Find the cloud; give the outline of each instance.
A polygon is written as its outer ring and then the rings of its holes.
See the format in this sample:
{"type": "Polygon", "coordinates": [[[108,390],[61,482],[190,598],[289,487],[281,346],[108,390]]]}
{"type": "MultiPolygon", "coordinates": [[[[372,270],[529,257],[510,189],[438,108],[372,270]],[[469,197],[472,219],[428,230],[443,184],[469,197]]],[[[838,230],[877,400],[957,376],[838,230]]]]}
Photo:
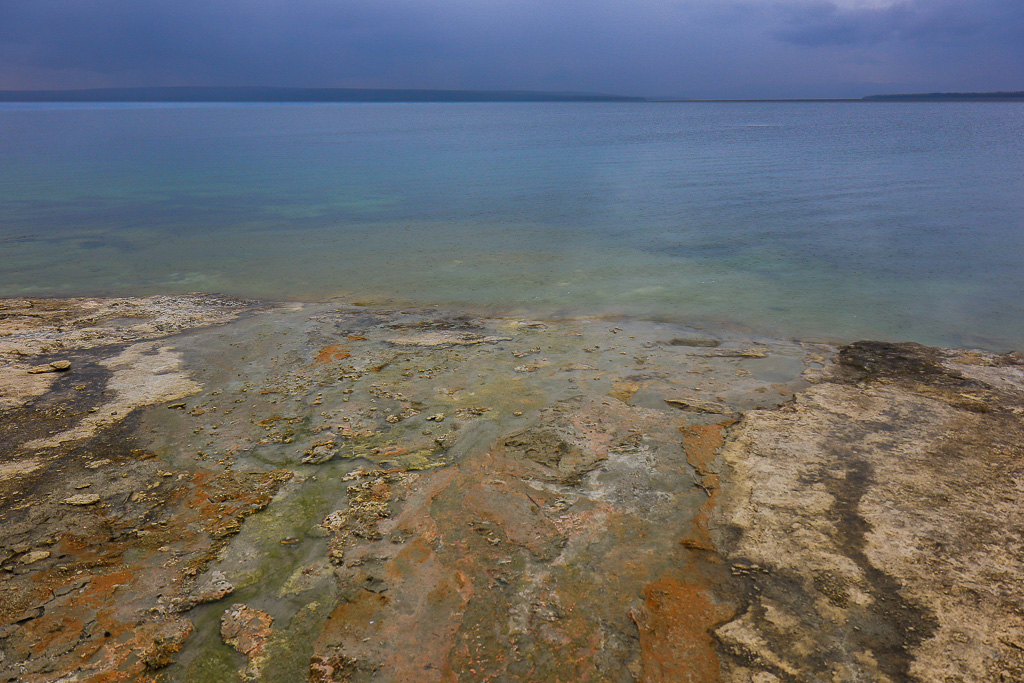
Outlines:
{"type": "Polygon", "coordinates": [[[947,45],[951,43],[971,43],[981,47],[994,44],[1014,45],[1024,51],[1024,4],[1018,0],[978,0],[970,2],[959,0],[908,0],[904,2],[871,6],[843,6],[833,2],[819,1],[777,4],[775,8],[775,26],[770,33],[781,40],[795,44],[816,47],[828,45],[870,44],[886,41],[902,41],[924,45],[947,45]]]}
{"type": "Polygon", "coordinates": [[[725,97],[863,95],[879,88],[929,89],[946,82],[951,90],[966,82],[981,90],[1024,85],[1024,3],[1019,0],[902,0],[554,0],[50,0],[8,0],[0,3],[0,88],[55,88],[148,85],[276,85],[358,87],[583,90],[633,94],[725,97]]]}
{"type": "Polygon", "coordinates": [[[895,34],[894,16],[899,10],[892,7],[873,9],[844,10],[832,3],[816,2],[807,5],[781,8],[778,24],[772,31],[772,35],[784,41],[798,45],[817,47],[827,45],[870,44],[890,38],[895,34]]]}

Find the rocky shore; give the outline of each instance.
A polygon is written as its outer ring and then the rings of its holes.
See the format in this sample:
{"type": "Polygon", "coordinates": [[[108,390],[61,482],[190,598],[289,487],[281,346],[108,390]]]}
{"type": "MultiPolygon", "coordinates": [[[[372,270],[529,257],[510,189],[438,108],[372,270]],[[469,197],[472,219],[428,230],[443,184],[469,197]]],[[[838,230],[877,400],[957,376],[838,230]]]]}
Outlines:
{"type": "Polygon", "coordinates": [[[1024,681],[1024,356],[869,342],[836,347],[628,320],[487,318],[454,311],[319,304],[275,304],[199,295],[129,299],[0,299],[0,681],[802,681],[1024,681]]]}

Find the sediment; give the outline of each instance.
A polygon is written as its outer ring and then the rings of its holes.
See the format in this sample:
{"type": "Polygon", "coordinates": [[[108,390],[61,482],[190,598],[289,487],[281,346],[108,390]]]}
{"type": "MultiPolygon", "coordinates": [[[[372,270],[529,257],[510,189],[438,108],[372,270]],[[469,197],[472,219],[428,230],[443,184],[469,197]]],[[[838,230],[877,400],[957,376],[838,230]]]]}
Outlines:
{"type": "Polygon", "coordinates": [[[332,303],[270,305],[212,295],[127,299],[0,299],[0,680],[19,681],[586,681],[1021,680],[1024,676],[1024,627],[1018,588],[1024,575],[1022,547],[1024,356],[868,342],[836,347],[623,320],[491,318],[436,309],[393,309],[332,303]]]}

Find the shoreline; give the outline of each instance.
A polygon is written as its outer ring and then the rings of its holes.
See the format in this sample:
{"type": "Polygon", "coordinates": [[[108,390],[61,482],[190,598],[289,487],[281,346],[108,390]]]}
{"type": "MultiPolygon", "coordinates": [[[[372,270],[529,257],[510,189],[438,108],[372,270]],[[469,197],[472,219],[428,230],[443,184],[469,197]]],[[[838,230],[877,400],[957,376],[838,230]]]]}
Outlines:
{"type": "Polygon", "coordinates": [[[0,673],[30,682],[74,674],[81,680],[229,680],[233,677],[344,680],[604,679],[770,681],[822,677],[931,680],[945,675],[983,681],[1024,675],[1024,612],[1014,589],[1024,577],[1020,553],[1024,493],[1013,482],[1024,475],[1024,355],[873,342],[837,345],[724,334],[658,322],[605,318],[545,320],[481,316],[454,309],[315,303],[269,303],[207,295],[108,299],[0,298],[2,551],[6,585],[0,595],[0,673]],[[29,369],[62,360],[71,368],[30,374],[29,369]]]}

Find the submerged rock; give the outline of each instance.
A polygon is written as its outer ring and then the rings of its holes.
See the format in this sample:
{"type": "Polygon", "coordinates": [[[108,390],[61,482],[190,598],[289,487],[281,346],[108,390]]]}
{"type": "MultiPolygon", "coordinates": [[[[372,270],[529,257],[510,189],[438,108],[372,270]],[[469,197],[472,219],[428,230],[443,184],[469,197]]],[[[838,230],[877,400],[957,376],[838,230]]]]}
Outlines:
{"type": "Polygon", "coordinates": [[[599,454],[582,448],[554,427],[529,427],[505,438],[502,442],[505,452],[508,456],[525,459],[541,467],[532,469],[538,478],[549,481],[572,485],[578,484],[584,475],[599,466],[604,458],[599,454]]]}
{"type": "Polygon", "coordinates": [[[688,399],[668,398],[663,400],[668,404],[679,409],[704,413],[719,414],[727,415],[736,413],[730,406],[720,403],[689,398],[688,399]]]}
{"type": "Polygon", "coordinates": [[[388,339],[387,343],[398,346],[429,347],[462,346],[469,346],[481,344],[489,344],[512,340],[512,337],[498,336],[488,336],[469,332],[447,331],[433,331],[388,339]]]}
{"type": "Polygon", "coordinates": [[[208,580],[198,585],[187,595],[172,601],[173,610],[177,612],[184,612],[200,604],[213,602],[222,599],[234,591],[234,587],[227,579],[225,574],[220,571],[213,571],[208,580]]]}
{"type": "Polygon", "coordinates": [[[713,348],[721,345],[721,341],[715,338],[707,337],[679,337],[670,339],[667,345],[674,346],[681,346],[707,348],[713,348]]]}
{"type": "Polygon", "coordinates": [[[264,611],[252,608],[244,604],[236,603],[222,614],[220,631],[223,641],[248,658],[247,666],[242,673],[242,678],[250,680],[260,680],[268,642],[273,634],[271,627],[273,618],[264,611]]]}
{"type": "Polygon", "coordinates": [[[334,458],[337,452],[337,448],[336,444],[333,440],[320,442],[313,445],[305,452],[304,456],[300,461],[305,464],[321,464],[329,461],[334,458]]]}
{"type": "Polygon", "coordinates": [[[163,623],[156,628],[150,637],[150,645],[141,653],[142,659],[148,669],[158,669],[171,665],[173,655],[180,650],[195,628],[188,619],[177,619],[172,621],[163,623]]]}
{"type": "Polygon", "coordinates": [[[560,369],[568,372],[573,371],[577,371],[596,370],[596,367],[590,364],[576,362],[578,363],[570,363],[563,365],[560,369]]]}
{"type": "Polygon", "coordinates": [[[272,617],[264,611],[252,608],[242,603],[236,603],[224,612],[221,619],[221,635],[225,643],[252,659],[263,652],[271,633],[272,617]]]}

